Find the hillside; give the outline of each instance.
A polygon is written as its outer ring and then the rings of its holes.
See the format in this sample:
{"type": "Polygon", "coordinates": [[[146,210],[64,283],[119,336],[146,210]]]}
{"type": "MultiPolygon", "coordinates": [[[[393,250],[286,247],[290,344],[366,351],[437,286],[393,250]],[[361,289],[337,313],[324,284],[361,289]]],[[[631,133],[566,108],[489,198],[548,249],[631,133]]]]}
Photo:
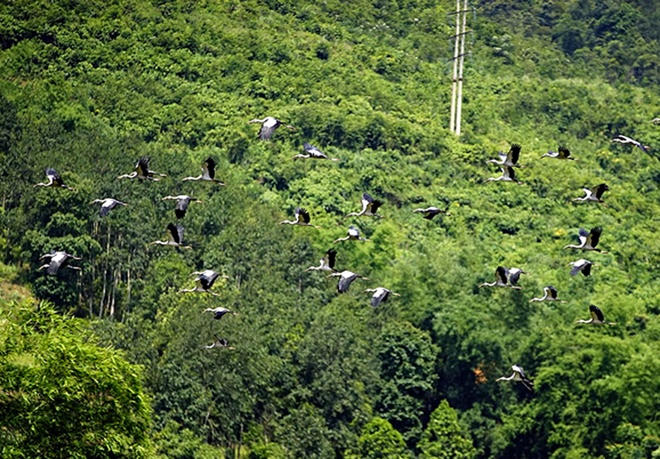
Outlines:
{"type": "Polygon", "coordinates": [[[658,11],[653,1],[475,1],[465,76],[463,134],[459,139],[448,131],[453,2],[415,1],[305,1],[145,2],[111,0],[106,2],[16,1],[0,5],[0,175],[0,259],[18,273],[16,280],[63,315],[80,317],[101,341],[143,368],[142,382],[152,404],[150,442],[165,457],[331,457],[499,457],[650,457],[660,451],[659,402],[660,246],[655,235],[660,213],[660,127],[650,121],[660,115],[658,11]],[[152,245],[176,219],[167,195],[196,197],[181,220],[188,249],[152,245]],[[517,178],[523,183],[484,182],[500,170],[486,162],[515,143],[522,146],[517,178]],[[337,268],[363,275],[342,295],[326,272],[308,271],[333,246],[337,252],[337,268]],[[43,254],[60,249],[83,258],[52,277],[39,270],[43,254]],[[493,280],[497,266],[522,268],[521,290],[478,287],[493,280]],[[562,248],[577,241],[578,229],[601,227],[600,254],[562,248]],[[207,269],[223,274],[209,293],[178,293],[194,286],[193,272],[207,269]],[[122,179],[143,155],[151,158],[150,168],[167,176],[157,181],[122,179]],[[248,121],[273,115],[295,128],[279,127],[270,140],[258,140],[259,125],[248,121]],[[364,192],[383,202],[376,217],[352,217],[364,192]],[[497,382],[517,363],[534,382],[533,394],[515,382],[497,382]],[[180,179],[196,175],[209,156],[223,185],[180,179]],[[73,190],[37,187],[47,167],[55,168],[73,190]],[[597,305],[616,326],[577,325],[576,320],[589,318],[589,304],[597,305]],[[338,161],[293,159],[307,141],[338,161]],[[293,217],[295,207],[307,209],[316,228],[277,224],[293,217]],[[601,203],[572,201],[600,182],[609,185],[601,203]],[[374,309],[365,290],[381,286],[398,294],[374,309]],[[102,218],[92,201],[109,197],[128,203],[102,218]],[[595,262],[590,276],[570,276],[570,263],[582,258],[595,262]],[[552,284],[564,302],[528,302],[552,284]],[[412,209],[431,205],[449,212],[427,221],[412,209]],[[368,241],[331,242],[346,235],[349,224],[357,226],[368,241]],[[621,134],[643,141],[650,151],[610,141],[621,134]],[[577,161],[540,157],[565,145],[577,161]],[[236,311],[217,321],[204,309],[220,306],[236,311]],[[203,348],[223,337],[231,348],[203,348]]]}

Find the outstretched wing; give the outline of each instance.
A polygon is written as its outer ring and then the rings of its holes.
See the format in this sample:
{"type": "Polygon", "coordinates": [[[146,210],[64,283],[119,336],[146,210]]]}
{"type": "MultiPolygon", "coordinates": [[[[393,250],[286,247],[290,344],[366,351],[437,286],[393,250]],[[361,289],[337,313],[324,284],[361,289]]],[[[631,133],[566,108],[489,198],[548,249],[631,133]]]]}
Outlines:
{"type": "Polygon", "coordinates": [[[564,146],[559,146],[558,150],[559,158],[566,159],[569,157],[570,157],[570,152],[568,148],[564,146]]]}
{"type": "Polygon", "coordinates": [[[597,199],[601,199],[601,198],[605,191],[606,191],[610,188],[604,183],[602,183],[598,185],[593,189],[594,194],[597,199]]]}
{"type": "Polygon", "coordinates": [[[327,265],[333,270],[335,265],[337,252],[335,249],[330,249],[326,252],[327,260],[327,265]]]}
{"type": "Polygon", "coordinates": [[[597,245],[599,241],[600,236],[602,232],[602,227],[596,227],[592,228],[587,239],[588,242],[590,242],[591,247],[595,248],[597,245]]]}
{"type": "Polygon", "coordinates": [[[203,176],[209,179],[214,179],[215,175],[215,168],[216,164],[213,158],[209,157],[204,162],[202,166],[203,176]]]}
{"type": "Polygon", "coordinates": [[[148,156],[144,156],[139,159],[135,167],[135,168],[139,177],[148,177],[150,173],[149,172],[149,165],[150,159],[148,156]]]}
{"type": "Polygon", "coordinates": [[[507,155],[507,160],[512,164],[516,164],[519,158],[521,147],[519,144],[512,144],[509,151],[507,155]]]}
{"type": "Polygon", "coordinates": [[[596,321],[604,322],[604,316],[601,310],[596,306],[592,304],[592,305],[589,306],[589,310],[592,318],[595,322],[596,321]]]}
{"type": "Polygon", "coordinates": [[[507,279],[508,271],[507,269],[501,266],[497,266],[495,274],[496,278],[499,283],[505,284],[507,283],[507,279]]]}
{"type": "Polygon", "coordinates": [[[298,206],[295,210],[295,214],[297,219],[300,218],[304,223],[309,224],[310,222],[310,216],[307,210],[303,208],[299,207],[298,206]]]}

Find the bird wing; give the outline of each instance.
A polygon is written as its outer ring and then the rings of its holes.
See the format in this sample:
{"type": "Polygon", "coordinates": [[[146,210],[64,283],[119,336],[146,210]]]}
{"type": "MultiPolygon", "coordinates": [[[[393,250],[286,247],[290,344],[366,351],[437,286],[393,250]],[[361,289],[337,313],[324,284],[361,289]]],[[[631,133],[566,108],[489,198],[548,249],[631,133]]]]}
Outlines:
{"type": "Polygon", "coordinates": [[[316,158],[327,158],[327,155],[326,155],[316,147],[308,143],[304,143],[303,147],[305,152],[316,158]]]}
{"type": "Polygon", "coordinates": [[[303,222],[309,224],[310,222],[310,216],[307,210],[303,208],[299,207],[295,209],[295,211],[296,219],[301,218],[303,222]]]}
{"type": "Polygon", "coordinates": [[[280,121],[275,118],[271,117],[266,117],[263,122],[259,132],[257,136],[263,140],[267,140],[271,137],[275,130],[281,123],[280,121]]]}
{"type": "Polygon", "coordinates": [[[556,300],[557,298],[558,293],[556,288],[552,286],[548,286],[543,289],[549,294],[549,297],[556,300]]]}
{"type": "Polygon", "coordinates": [[[326,253],[327,261],[327,265],[333,270],[335,265],[337,252],[335,249],[329,249],[326,253]]]}
{"type": "Polygon", "coordinates": [[[496,269],[495,276],[499,283],[505,284],[507,283],[507,279],[508,271],[507,269],[499,265],[496,269]]]}
{"type": "Polygon", "coordinates": [[[383,202],[379,200],[373,200],[370,205],[370,209],[373,214],[376,214],[379,207],[383,205],[383,202]]]}
{"type": "Polygon", "coordinates": [[[202,165],[203,176],[207,177],[210,179],[214,179],[215,175],[215,168],[216,164],[214,159],[210,157],[206,159],[202,165]]]}
{"type": "Polygon", "coordinates": [[[178,232],[178,228],[172,223],[168,223],[167,228],[169,235],[170,239],[176,243],[180,243],[178,232]]]}
{"type": "Polygon", "coordinates": [[[590,242],[591,247],[595,248],[597,246],[602,231],[602,227],[596,227],[592,228],[587,239],[588,242],[590,242]]]}
{"type": "Polygon", "coordinates": [[[604,183],[602,183],[598,185],[593,189],[596,199],[601,199],[601,198],[605,191],[606,191],[610,188],[604,183]]]}
{"type": "Polygon", "coordinates": [[[580,228],[578,233],[578,237],[580,244],[586,244],[584,243],[588,240],[589,234],[586,229],[582,228],[580,228]]]}
{"type": "Polygon", "coordinates": [[[344,271],[342,274],[338,283],[338,289],[339,293],[343,293],[347,291],[354,280],[358,275],[349,271],[344,271]]]}
{"type": "Polygon", "coordinates": [[[111,209],[115,207],[116,204],[115,201],[109,200],[104,200],[100,207],[99,214],[102,218],[108,215],[111,209]]]}
{"type": "Polygon", "coordinates": [[[148,177],[150,175],[149,166],[150,158],[147,156],[143,157],[141,157],[138,161],[135,168],[138,174],[138,176],[144,177],[148,177]]]}
{"type": "Polygon", "coordinates": [[[520,153],[521,149],[521,146],[517,144],[512,144],[508,153],[506,157],[508,161],[512,164],[516,164],[519,158],[520,153]]]}
{"type": "Polygon", "coordinates": [[[210,289],[219,275],[217,272],[210,270],[205,270],[199,277],[199,281],[202,287],[206,290],[210,289]]]}
{"type": "Polygon", "coordinates": [[[63,181],[61,177],[54,168],[46,168],[46,174],[50,181],[51,180],[53,184],[59,186],[63,185],[63,181]]]}
{"type": "Polygon", "coordinates": [[[604,322],[604,316],[600,308],[592,304],[592,305],[589,306],[589,310],[592,318],[595,322],[596,321],[604,322]]]}
{"type": "Polygon", "coordinates": [[[591,271],[592,263],[588,261],[586,261],[583,263],[583,267],[582,272],[584,276],[589,276],[591,271]]]}
{"type": "Polygon", "coordinates": [[[348,235],[352,237],[359,237],[359,230],[354,226],[350,226],[348,230],[348,235]]]}
{"type": "Polygon", "coordinates": [[[517,365],[512,365],[512,367],[513,371],[519,374],[523,379],[527,379],[527,378],[523,369],[523,368],[517,365]]]}
{"type": "Polygon", "coordinates": [[[517,283],[522,273],[522,270],[516,268],[512,268],[509,272],[509,276],[508,280],[511,285],[517,285],[517,283]]]}
{"type": "Polygon", "coordinates": [[[558,154],[560,158],[565,159],[569,157],[570,156],[570,152],[569,149],[563,146],[560,146],[558,149],[558,154]]]}

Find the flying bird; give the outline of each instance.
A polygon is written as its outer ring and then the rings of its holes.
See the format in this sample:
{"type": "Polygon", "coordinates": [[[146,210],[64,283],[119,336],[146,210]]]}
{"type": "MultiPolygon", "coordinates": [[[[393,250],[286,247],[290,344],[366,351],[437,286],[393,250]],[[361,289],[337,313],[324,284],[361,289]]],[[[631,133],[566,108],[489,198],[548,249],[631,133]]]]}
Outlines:
{"type": "Polygon", "coordinates": [[[230,346],[228,340],[224,338],[220,338],[216,335],[214,335],[215,339],[213,343],[209,345],[207,345],[203,346],[207,349],[212,349],[217,347],[221,348],[232,349],[236,349],[232,346],[230,346]]]}
{"type": "Polygon", "coordinates": [[[310,226],[316,228],[320,228],[310,223],[310,217],[309,212],[305,209],[300,207],[296,207],[294,212],[295,220],[284,220],[279,223],[282,224],[286,224],[304,226],[310,226]]]}
{"type": "Polygon", "coordinates": [[[543,297],[537,298],[533,298],[528,302],[533,302],[554,301],[558,301],[563,302],[563,300],[558,299],[558,293],[556,288],[552,286],[547,286],[543,288],[544,293],[543,297]]]}
{"type": "Polygon", "coordinates": [[[190,249],[193,247],[189,246],[184,246],[183,243],[184,229],[182,225],[178,223],[175,226],[173,223],[169,223],[167,227],[168,232],[169,236],[169,240],[165,241],[156,240],[150,243],[153,245],[173,246],[176,247],[190,249]]]}
{"type": "Polygon", "coordinates": [[[217,307],[215,308],[207,308],[202,312],[211,312],[214,314],[213,319],[217,320],[222,319],[223,316],[229,313],[235,315],[239,314],[235,312],[223,307],[217,307]]]}
{"type": "Polygon", "coordinates": [[[354,240],[364,241],[368,241],[368,239],[361,237],[358,228],[352,225],[348,227],[347,236],[334,240],[334,244],[341,241],[354,240]]]}
{"type": "MultiPolygon", "coordinates": [[[[284,122],[274,117],[268,116],[263,119],[253,119],[248,122],[251,123],[261,123],[261,127],[258,134],[258,138],[262,140],[266,140],[270,139],[276,129],[280,126],[284,124],[284,122]]],[[[290,125],[284,125],[291,130],[295,130],[295,127],[290,125]]]]}
{"type": "Polygon", "coordinates": [[[312,266],[306,269],[306,271],[318,270],[319,271],[330,271],[335,272],[334,266],[335,266],[337,250],[331,248],[327,251],[325,255],[320,261],[320,266],[312,266]]]}
{"type": "Polygon", "coordinates": [[[609,322],[605,321],[604,315],[600,308],[592,304],[589,307],[591,318],[587,320],[581,319],[577,320],[576,323],[586,324],[603,325],[613,325],[617,323],[613,322],[609,322]]]}
{"type": "Polygon", "coordinates": [[[579,202],[586,201],[601,203],[603,202],[602,197],[605,191],[609,190],[608,184],[602,183],[592,188],[587,188],[586,186],[582,188],[585,194],[584,196],[573,199],[573,201],[579,202]]]}
{"type": "Polygon", "coordinates": [[[202,292],[209,293],[215,296],[219,295],[209,290],[213,285],[218,277],[221,277],[225,279],[229,279],[229,277],[225,275],[220,276],[218,272],[209,269],[207,270],[194,272],[191,274],[197,276],[195,280],[197,284],[195,288],[189,289],[183,289],[179,290],[179,293],[194,292],[202,292]]]}
{"type": "Polygon", "coordinates": [[[364,215],[369,216],[375,216],[379,217],[381,216],[376,214],[380,206],[382,206],[383,202],[378,200],[374,200],[369,194],[365,192],[362,196],[361,200],[362,208],[360,212],[353,212],[346,215],[346,217],[355,216],[360,216],[364,215]]]}
{"type": "Polygon", "coordinates": [[[339,158],[331,158],[321,151],[316,147],[311,145],[308,143],[304,143],[303,147],[305,154],[296,154],[292,159],[325,159],[333,161],[339,161],[339,158]]]}
{"type": "Polygon", "coordinates": [[[167,175],[150,170],[149,165],[150,161],[150,157],[146,156],[140,158],[137,162],[135,166],[135,171],[128,174],[121,175],[116,178],[120,179],[125,178],[132,179],[137,178],[143,180],[149,180],[158,181],[161,179],[155,176],[166,177],[167,175]]]}
{"type": "Polygon", "coordinates": [[[522,182],[518,181],[515,176],[515,170],[510,166],[503,166],[499,168],[502,172],[502,175],[498,177],[491,177],[486,180],[486,182],[497,181],[514,182],[518,184],[522,184],[522,182]]]}
{"type": "Polygon", "coordinates": [[[112,209],[119,205],[126,206],[127,204],[112,198],[107,198],[103,199],[97,199],[93,200],[90,204],[101,204],[99,212],[99,216],[103,217],[107,216],[112,209]]]}
{"type": "Polygon", "coordinates": [[[329,277],[340,277],[338,284],[337,289],[339,293],[343,293],[347,292],[352,282],[358,278],[365,280],[368,280],[368,278],[350,271],[346,270],[341,272],[336,272],[329,275],[329,277]]]}
{"type": "Polygon", "coordinates": [[[519,159],[521,148],[521,146],[517,144],[512,144],[508,152],[509,153],[498,152],[499,160],[495,159],[490,159],[485,162],[492,163],[496,164],[500,166],[517,167],[522,167],[517,164],[519,159]]]}
{"type": "Polygon", "coordinates": [[[69,260],[81,260],[82,258],[70,254],[64,251],[52,251],[52,252],[44,255],[39,258],[39,260],[51,259],[49,262],[39,267],[38,270],[46,269],[47,274],[52,275],[56,275],[61,267],[65,267],[71,269],[80,271],[81,267],[72,266],[69,264],[69,260]]]}
{"type": "Polygon", "coordinates": [[[512,366],[513,373],[508,377],[500,377],[495,381],[516,381],[521,382],[524,387],[531,392],[533,392],[533,381],[527,378],[523,369],[523,368],[517,365],[512,366]]]}
{"type": "Polygon", "coordinates": [[[584,228],[580,228],[578,233],[580,244],[577,245],[571,244],[564,246],[564,249],[573,249],[590,250],[595,251],[601,253],[608,253],[601,250],[596,247],[599,241],[600,236],[602,231],[602,227],[594,227],[588,233],[584,228]]]}
{"type": "Polygon", "coordinates": [[[55,169],[49,167],[45,169],[45,173],[48,181],[35,184],[34,187],[57,187],[66,189],[71,191],[75,191],[74,189],[64,184],[63,180],[59,174],[55,169]]]}
{"type": "Polygon", "coordinates": [[[422,213],[424,219],[431,220],[437,215],[442,213],[443,214],[450,215],[448,212],[448,208],[444,210],[437,207],[431,206],[432,207],[414,209],[413,212],[418,213],[422,213]]]}
{"type": "Polygon", "coordinates": [[[371,300],[371,307],[377,307],[383,302],[387,301],[390,295],[399,296],[401,295],[386,288],[382,287],[378,287],[374,289],[366,289],[365,292],[369,293],[373,293],[371,300]]]}
{"type": "Polygon", "coordinates": [[[617,135],[616,137],[612,139],[612,142],[615,142],[623,144],[631,144],[645,152],[649,152],[650,151],[650,147],[648,145],[644,145],[640,142],[636,140],[626,136],[622,135],[617,135]]]}
{"type": "Polygon", "coordinates": [[[180,219],[184,217],[190,202],[201,203],[201,200],[194,199],[190,196],[186,195],[178,195],[176,196],[166,196],[161,199],[164,200],[176,200],[177,202],[175,206],[175,214],[177,219],[180,219]]]}
{"type": "Polygon", "coordinates": [[[204,181],[216,183],[223,186],[225,185],[223,182],[215,178],[216,171],[215,173],[216,164],[215,160],[211,156],[203,162],[201,167],[202,173],[198,176],[190,177],[186,177],[181,180],[184,181],[204,181]]]}
{"type": "Polygon", "coordinates": [[[585,277],[590,275],[592,266],[596,265],[588,260],[584,259],[580,259],[576,261],[569,263],[572,267],[570,274],[574,276],[581,272],[585,277]]]}
{"type": "Polygon", "coordinates": [[[563,146],[559,146],[558,151],[559,152],[549,151],[541,156],[541,158],[546,157],[561,159],[566,160],[575,160],[575,158],[571,157],[571,153],[570,153],[569,149],[563,146]]]}
{"type": "Polygon", "coordinates": [[[497,266],[495,273],[496,281],[488,283],[486,281],[478,286],[482,287],[486,286],[491,287],[508,287],[514,289],[523,289],[519,286],[517,284],[521,274],[526,274],[522,269],[516,268],[510,268],[508,269],[501,266],[497,266]]]}

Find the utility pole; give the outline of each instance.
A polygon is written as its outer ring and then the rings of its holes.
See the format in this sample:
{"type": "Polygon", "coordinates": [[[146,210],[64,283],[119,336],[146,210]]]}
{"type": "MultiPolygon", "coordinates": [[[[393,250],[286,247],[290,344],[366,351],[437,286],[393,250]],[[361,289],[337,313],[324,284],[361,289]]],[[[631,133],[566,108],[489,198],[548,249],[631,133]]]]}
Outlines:
{"type": "Polygon", "coordinates": [[[461,10],[460,0],[456,0],[456,30],[453,63],[452,88],[452,96],[450,114],[450,130],[458,136],[460,136],[461,132],[462,102],[463,72],[465,51],[465,42],[467,33],[466,24],[468,9],[468,0],[463,0],[463,7],[461,10]]]}

